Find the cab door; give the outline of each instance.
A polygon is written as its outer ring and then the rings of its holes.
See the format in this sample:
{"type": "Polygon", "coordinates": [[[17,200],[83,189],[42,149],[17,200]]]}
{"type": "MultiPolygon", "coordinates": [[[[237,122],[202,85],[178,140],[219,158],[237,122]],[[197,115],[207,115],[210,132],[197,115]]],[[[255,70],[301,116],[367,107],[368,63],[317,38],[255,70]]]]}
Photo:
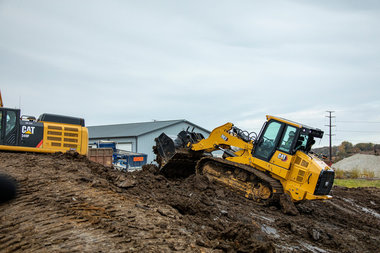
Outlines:
{"type": "Polygon", "coordinates": [[[0,145],[9,145],[14,146],[19,144],[20,120],[20,110],[18,109],[0,108],[1,125],[0,130],[0,145]]]}
{"type": "Polygon", "coordinates": [[[297,128],[279,121],[271,120],[267,124],[264,128],[257,142],[254,150],[253,157],[254,157],[266,162],[267,163],[260,163],[260,166],[266,169],[269,169],[278,175],[285,177],[290,167],[291,160],[293,153],[293,149],[295,144],[295,140],[298,133],[297,128]]]}
{"type": "Polygon", "coordinates": [[[284,127],[284,123],[278,122],[279,121],[270,120],[266,125],[255,147],[253,156],[260,159],[268,162],[275,152],[277,148],[278,143],[281,136],[282,131],[284,127]]]}
{"type": "Polygon", "coordinates": [[[4,134],[3,132],[5,122],[4,124],[3,122],[4,116],[4,112],[3,108],[0,108],[0,145],[3,145],[4,134]]]}

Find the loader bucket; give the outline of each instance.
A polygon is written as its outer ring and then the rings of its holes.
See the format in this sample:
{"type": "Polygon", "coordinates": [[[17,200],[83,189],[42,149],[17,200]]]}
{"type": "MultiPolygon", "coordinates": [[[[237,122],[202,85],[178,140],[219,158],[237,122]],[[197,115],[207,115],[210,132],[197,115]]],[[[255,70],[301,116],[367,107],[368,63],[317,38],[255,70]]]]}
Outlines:
{"type": "Polygon", "coordinates": [[[195,167],[197,162],[202,156],[204,152],[197,152],[193,151],[188,147],[186,145],[186,138],[183,138],[186,131],[182,131],[177,137],[176,139],[171,138],[164,133],[155,139],[156,144],[153,148],[154,152],[156,155],[156,160],[159,165],[161,173],[168,177],[187,177],[195,173],[195,167]]]}

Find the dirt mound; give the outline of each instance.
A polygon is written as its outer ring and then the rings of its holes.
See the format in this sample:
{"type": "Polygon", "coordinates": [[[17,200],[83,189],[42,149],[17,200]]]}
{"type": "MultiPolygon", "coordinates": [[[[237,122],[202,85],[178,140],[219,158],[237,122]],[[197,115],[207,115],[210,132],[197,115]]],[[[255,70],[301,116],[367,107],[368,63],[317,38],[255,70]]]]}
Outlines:
{"type": "Polygon", "coordinates": [[[375,177],[380,178],[380,156],[375,155],[359,154],[355,154],[340,161],[332,165],[333,168],[340,169],[346,171],[350,171],[356,169],[362,172],[365,170],[374,172],[375,176],[375,177]]]}
{"type": "Polygon", "coordinates": [[[71,251],[90,252],[94,251],[131,252],[169,252],[173,251],[190,252],[377,252],[380,244],[380,190],[375,188],[353,189],[333,187],[334,200],[306,202],[297,205],[299,215],[293,216],[285,215],[278,206],[261,206],[209,181],[205,177],[193,175],[185,179],[168,179],[158,173],[157,168],[153,166],[145,166],[143,170],[125,174],[89,161],[84,157],[73,154],[58,154],[52,155],[5,153],[0,153],[0,172],[8,174],[17,179],[19,186],[18,198],[0,206],[0,251],[71,251]]]}

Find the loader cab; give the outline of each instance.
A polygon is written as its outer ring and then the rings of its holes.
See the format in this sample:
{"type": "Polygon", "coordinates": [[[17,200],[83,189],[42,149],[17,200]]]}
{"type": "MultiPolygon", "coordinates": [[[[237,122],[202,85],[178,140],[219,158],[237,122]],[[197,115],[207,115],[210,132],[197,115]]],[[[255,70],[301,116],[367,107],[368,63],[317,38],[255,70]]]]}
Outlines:
{"type": "Polygon", "coordinates": [[[308,127],[291,121],[276,117],[271,116],[267,116],[268,120],[264,125],[258,137],[255,142],[255,147],[253,151],[253,156],[265,161],[269,161],[275,153],[277,151],[284,155],[294,155],[299,150],[308,153],[315,142],[314,138],[322,138],[324,132],[319,129],[308,127]]]}
{"type": "Polygon", "coordinates": [[[20,110],[18,109],[13,109],[7,108],[1,107],[3,108],[0,108],[0,145],[9,145],[13,146],[19,144],[19,138],[20,120],[19,122],[20,114],[20,110]]]}

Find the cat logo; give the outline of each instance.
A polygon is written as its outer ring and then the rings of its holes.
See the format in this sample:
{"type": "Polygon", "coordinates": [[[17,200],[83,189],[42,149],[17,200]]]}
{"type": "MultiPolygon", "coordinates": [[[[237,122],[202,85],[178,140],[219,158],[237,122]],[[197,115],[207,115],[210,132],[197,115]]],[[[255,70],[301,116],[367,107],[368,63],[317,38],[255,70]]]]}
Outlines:
{"type": "Polygon", "coordinates": [[[21,128],[22,134],[26,134],[30,135],[35,133],[34,132],[35,127],[29,126],[22,126],[22,130],[21,128]]]}
{"type": "Polygon", "coordinates": [[[280,153],[278,154],[278,158],[282,160],[283,162],[287,161],[287,157],[288,159],[287,155],[280,153]]]}

